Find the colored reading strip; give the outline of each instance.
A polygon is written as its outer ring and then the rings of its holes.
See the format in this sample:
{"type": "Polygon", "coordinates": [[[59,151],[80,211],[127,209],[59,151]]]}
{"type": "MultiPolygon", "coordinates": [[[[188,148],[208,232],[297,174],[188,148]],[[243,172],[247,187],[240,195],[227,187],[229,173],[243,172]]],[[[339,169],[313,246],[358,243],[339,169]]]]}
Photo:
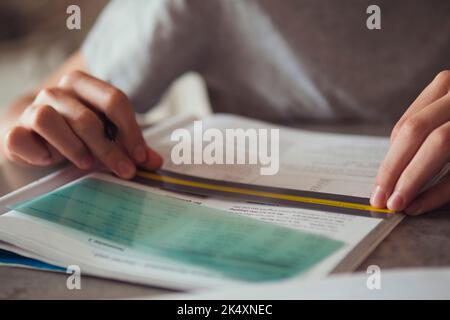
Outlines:
{"type": "MultiPolygon", "coordinates": [[[[251,196],[252,200],[259,199],[266,200],[267,203],[274,203],[302,204],[313,205],[313,208],[339,208],[338,212],[347,213],[344,209],[349,209],[351,214],[366,213],[362,215],[365,215],[372,213],[393,214],[393,210],[376,208],[369,205],[332,199],[328,199],[298,195],[305,192],[288,189],[274,188],[270,188],[277,191],[287,191],[290,193],[281,193],[255,189],[261,187],[244,184],[225,182],[219,185],[219,181],[199,178],[186,175],[177,174],[162,170],[155,172],[151,172],[138,170],[137,177],[148,179],[165,184],[170,184],[178,186],[188,187],[190,192],[194,192],[199,190],[219,192],[225,195],[230,194],[241,196],[251,196]],[[291,194],[294,192],[298,194],[291,194]]],[[[143,181],[137,178],[138,183],[143,181]]],[[[263,189],[270,189],[264,186],[263,189]]],[[[178,190],[182,192],[187,190],[178,190]]],[[[314,192],[320,196],[320,193],[314,192]]],[[[341,196],[343,199],[345,196],[341,196]]]]}

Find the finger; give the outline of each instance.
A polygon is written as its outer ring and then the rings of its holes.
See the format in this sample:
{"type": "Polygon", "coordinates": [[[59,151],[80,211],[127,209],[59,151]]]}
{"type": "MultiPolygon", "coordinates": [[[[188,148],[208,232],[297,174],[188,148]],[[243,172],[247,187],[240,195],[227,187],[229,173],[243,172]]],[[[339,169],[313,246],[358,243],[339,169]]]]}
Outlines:
{"type": "Polygon", "coordinates": [[[387,202],[387,207],[392,210],[399,211],[405,209],[418,194],[425,184],[440,172],[450,159],[450,122],[433,131],[428,137],[410,163],[402,173],[395,187],[395,190],[387,202]]]}
{"type": "Polygon", "coordinates": [[[68,159],[60,153],[56,148],[47,142],[45,142],[46,146],[49,151],[49,152],[51,155],[51,157],[55,164],[58,164],[63,162],[68,159]]]}
{"type": "Polygon", "coordinates": [[[156,155],[156,153],[147,152],[147,147],[140,129],[137,123],[133,109],[129,100],[125,94],[113,86],[109,84],[80,71],[76,71],[66,76],[60,81],[59,86],[72,91],[99,111],[103,112],[118,127],[119,131],[118,138],[126,148],[128,152],[136,162],[142,163],[148,160],[153,161],[160,160],[156,158],[146,159],[150,155],[156,155]]]}
{"type": "Polygon", "coordinates": [[[156,153],[156,152],[149,148],[147,148],[147,161],[146,161],[138,166],[148,170],[155,170],[161,167],[163,162],[163,160],[160,155],[156,153]]]}
{"type": "Polygon", "coordinates": [[[5,153],[8,159],[25,163],[37,166],[48,166],[53,164],[51,155],[44,142],[37,134],[26,128],[21,126],[18,126],[13,128],[6,134],[4,142],[5,149],[5,153]]]}
{"type": "Polygon", "coordinates": [[[439,127],[445,123],[450,119],[450,96],[446,95],[411,117],[405,122],[398,134],[397,138],[392,142],[387,154],[381,164],[376,179],[376,186],[371,198],[371,204],[376,207],[385,207],[395,185],[401,174],[418,150],[427,137],[434,129],[439,127]]]}
{"type": "Polygon", "coordinates": [[[50,105],[59,113],[62,115],[73,131],[84,143],[94,156],[104,163],[104,164],[119,176],[128,179],[134,177],[136,168],[134,164],[116,143],[107,139],[104,134],[104,126],[102,122],[95,113],[84,105],[78,100],[61,89],[46,89],[41,92],[36,99],[36,103],[42,103],[50,105]]]}
{"type": "Polygon", "coordinates": [[[424,213],[438,208],[450,202],[450,175],[436,185],[427,190],[421,194],[406,208],[405,213],[409,215],[419,215],[424,213]]]}
{"type": "Polygon", "coordinates": [[[81,169],[87,170],[93,165],[93,159],[89,151],[84,144],[75,134],[60,114],[55,109],[48,105],[33,105],[27,109],[22,118],[23,123],[42,137],[62,155],[81,169]]]}
{"type": "Polygon", "coordinates": [[[450,89],[450,70],[446,70],[439,73],[434,79],[422,92],[411,105],[396,124],[393,129],[391,135],[391,141],[395,140],[401,128],[407,119],[435,101],[449,93],[450,89]]]}

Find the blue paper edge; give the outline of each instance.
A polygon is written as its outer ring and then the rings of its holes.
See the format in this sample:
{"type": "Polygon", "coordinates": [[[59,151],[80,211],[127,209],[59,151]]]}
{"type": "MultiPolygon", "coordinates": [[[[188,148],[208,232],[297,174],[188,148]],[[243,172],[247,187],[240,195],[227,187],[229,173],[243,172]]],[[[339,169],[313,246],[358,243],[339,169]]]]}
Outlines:
{"type": "Polygon", "coordinates": [[[67,270],[61,267],[50,264],[34,259],[23,256],[6,250],[0,249],[0,265],[7,266],[11,266],[22,267],[41,270],[60,272],[64,272],[67,270]]]}

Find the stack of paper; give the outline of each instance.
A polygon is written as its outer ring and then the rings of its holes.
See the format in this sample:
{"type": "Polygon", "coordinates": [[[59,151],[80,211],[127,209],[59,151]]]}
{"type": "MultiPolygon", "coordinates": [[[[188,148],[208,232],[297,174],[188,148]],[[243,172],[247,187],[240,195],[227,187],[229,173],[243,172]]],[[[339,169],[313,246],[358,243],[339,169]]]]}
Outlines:
{"type": "MultiPolygon", "coordinates": [[[[133,181],[124,181],[104,172],[95,172],[87,175],[73,168],[65,169],[0,199],[0,240],[8,244],[6,249],[31,258],[64,268],[70,265],[78,265],[82,273],[121,280],[181,289],[206,288],[256,282],[315,277],[323,277],[333,271],[349,271],[356,267],[401,219],[403,215],[370,211],[368,198],[378,166],[388,148],[388,140],[384,138],[317,133],[276,126],[235,116],[214,115],[202,122],[205,128],[215,128],[224,132],[229,128],[276,128],[280,130],[279,150],[280,154],[279,173],[272,176],[260,174],[260,167],[252,165],[177,165],[170,160],[174,144],[170,137],[175,128],[180,128],[195,131],[191,119],[186,118],[164,123],[146,132],[146,139],[165,158],[163,172],[194,179],[204,190],[211,187],[198,181],[215,181],[219,184],[241,184],[260,191],[266,188],[301,193],[300,199],[310,201],[310,196],[322,195],[326,201],[314,201],[314,206],[293,206],[254,201],[228,194],[210,196],[178,192],[174,189],[168,190],[152,183],[142,175],[133,181]],[[356,201],[349,206],[348,199],[356,201]]],[[[179,181],[171,179],[169,184],[176,186],[179,181]]]]}

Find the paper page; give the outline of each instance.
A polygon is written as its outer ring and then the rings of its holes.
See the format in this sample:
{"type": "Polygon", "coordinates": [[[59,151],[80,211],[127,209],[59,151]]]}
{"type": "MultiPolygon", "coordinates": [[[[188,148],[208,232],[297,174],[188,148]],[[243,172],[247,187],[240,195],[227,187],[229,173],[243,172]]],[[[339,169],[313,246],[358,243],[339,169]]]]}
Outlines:
{"type": "MultiPolygon", "coordinates": [[[[310,191],[352,196],[367,198],[367,203],[380,164],[389,146],[389,138],[378,137],[323,133],[289,128],[238,116],[217,114],[203,120],[203,129],[214,128],[224,131],[229,128],[256,129],[263,128],[268,129],[277,127],[280,131],[280,171],[274,176],[264,176],[260,174],[260,165],[209,165],[205,164],[187,165],[175,165],[171,160],[171,151],[176,142],[172,141],[169,134],[161,139],[152,141],[154,148],[163,155],[165,160],[163,169],[180,173],[212,179],[310,191]]],[[[308,275],[322,276],[328,273],[370,232],[383,221],[374,217],[359,217],[336,213],[293,208],[224,201],[208,198],[204,201],[211,205],[224,208],[233,212],[307,231],[315,232],[338,239],[346,243],[338,252],[314,268],[308,275]]],[[[186,127],[194,137],[193,121],[186,127]]]]}
{"type": "MultiPolygon", "coordinates": [[[[260,129],[278,128],[280,130],[279,149],[280,164],[278,173],[274,175],[260,175],[260,165],[238,164],[226,165],[216,164],[210,165],[206,164],[176,165],[171,160],[172,147],[178,143],[170,140],[170,134],[158,140],[152,140],[152,147],[163,155],[164,160],[163,169],[181,173],[213,179],[278,187],[362,197],[369,197],[378,168],[389,146],[389,139],[385,138],[339,134],[320,133],[279,126],[242,117],[225,115],[213,115],[203,121],[203,129],[216,128],[222,131],[226,129],[241,128],[245,130],[249,128],[260,129]]],[[[194,135],[192,122],[186,128],[194,135]]]]}
{"type": "Polygon", "coordinates": [[[148,258],[138,254],[129,248],[95,236],[91,236],[79,231],[63,226],[56,227],[52,223],[15,211],[11,211],[0,217],[0,238],[17,246],[10,248],[14,253],[18,247],[20,252],[24,247],[31,252],[36,253],[39,260],[60,266],[76,265],[80,267],[82,274],[91,275],[118,280],[159,286],[167,288],[188,290],[230,285],[239,282],[221,277],[216,273],[208,272],[203,269],[188,266],[158,257],[148,258]]]}
{"type": "MultiPolygon", "coordinates": [[[[16,205],[13,209],[40,219],[44,219],[61,226],[69,227],[112,242],[150,256],[160,256],[185,264],[190,264],[218,272],[228,277],[242,279],[246,281],[264,281],[285,278],[300,274],[341,247],[343,242],[315,234],[297,231],[245,217],[230,214],[218,209],[202,206],[171,197],[164,196],[91,177],[69,185],[41,197],[16,205]]],[[[6,228],[4,221],[0,226],[6,228]]],[[[12,218],[13,213],[5,216],[12,218]]]]}
{"type": "MultiPolygon", "coordinates": [[[[208,197],[157,189],[145,185],[141,185],[142,189],[148,187],[168,197],[174,197],[203,206],[222,209],[234,214],[247,216],[256,219],[285,226],[291,228],[322,235],[337,240],[341,241],[345,244],[340,249],[310,270],[305,276],[310,277],[322,277],[330,273],[343,258],[372,231],[389,217],[382,218],[375,216],[363,216],[353,215],[300,208],[286,207],[282,206],[236,201],[214,197],[208,197]]],[[[102,178],[106,179],[116,179],[109,175],[102,178]]],[[[135,182],[121,182],[131,186],[135,182]]]]}
{"type": "MultiPolygon", "coordinates": [[[[73,264],[74,260],[88,262],[90,270],[94,266],[103,266],[107,260],[107,268],[114,268],[114,263],[118,272],[122,271],[139,275],[137,266],[141,266],[143,275],[135,281],[154,284],[154,274],[158,274],[158,278],[167,286],[171,285],[177,288],[185,288],[193,283],[201,287],[215,286],[217,281],[217,275],[184,266],[178,264],[169,266],[167,262],[156,259],[135,261],[129,257],[135,253],[121,245],[103,240],[95,235],[88,237],[84,234],[62,227],[58,226],[58,231],[42,223],[41,219],[36,219],[16,212],[12,212],[0,218],[0,233],[3,240],[6,233],[10,232],[12,243],[18,243],[19,239],[18,234],[24,235],[24,229],[28,237],[34,234],[33,239],[29,239],[22,247],[30,248],[46,257],[47,262],[61,261],[68,264],[73,264]],[[56,248],[48,247],[48,242],[61,245],[56,248]],[[167,270],[163,276],[154,270],[167,270]],[[130,258],[134,269],[129,271],[129,264],[130,258]],[[55,255],[48,256],[49,251],[54,251],[55,255]],[[39,228],[33,227],[39,221],[39,228]],[[11,230],[17,230],[14,237],[11,230]],[[45,232],[38,231],[44,226],[45,232]],[[171,279],[166,282],[160,279],[171,279]],[[186,284],[186,279],[192,279],[186,284]],[[38,247],[32,247],[41,243],[38,247]],[[44,239],[40,238],[45,235],[44,239]]],[[[343,243],[341,248],[310,270],[307,275],[323,276],[330,272],[337,263],[369,232],[380,223],[382,219],[346,215],[294,208],[288,208],[215,199],[176,193],[120,180],[108,174],[95,174],[94,177],[132,187],[151,191],[165,197],[176,199],[201,207],[219,209],[233,214],[246,216],[260,220],[327,237],[343,243]]],[[[129,277],[121,275],[127,280],[131,281],[129,277]]],[[[102,274],[106,274],[103,269],[102,274]]]]}

